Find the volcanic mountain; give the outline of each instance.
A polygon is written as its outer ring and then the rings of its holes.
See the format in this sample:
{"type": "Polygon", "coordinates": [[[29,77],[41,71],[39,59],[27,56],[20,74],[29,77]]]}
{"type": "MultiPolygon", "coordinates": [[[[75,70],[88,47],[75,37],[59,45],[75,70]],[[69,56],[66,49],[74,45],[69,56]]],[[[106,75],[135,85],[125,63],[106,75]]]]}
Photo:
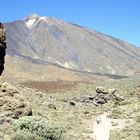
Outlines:
{"type": "Polygon", "coordinates": [[[140,49],[128,43],[121,40],[87,28],[50,17],[42,17],[34,14],[24,19],[11,22],[5,23],[6,27],[7,41],[7,71],[11,72],[10,71],[11,67],[13,67],[14,71],[18,71],[20,76],[23,71],[26,76],[27,72],[32,75],[37,72],[41,75],[41,71],[47,75],[47,66],[51,66],[51,70],[52,72],[52,67],[63,69],[64,72],[68,69],[72,72],[77,71],[91,73],[105,74],[124,75],[132,75],[140,73],[140,49]],[[46,68],[44,71],[44,67],[46,68]]]}

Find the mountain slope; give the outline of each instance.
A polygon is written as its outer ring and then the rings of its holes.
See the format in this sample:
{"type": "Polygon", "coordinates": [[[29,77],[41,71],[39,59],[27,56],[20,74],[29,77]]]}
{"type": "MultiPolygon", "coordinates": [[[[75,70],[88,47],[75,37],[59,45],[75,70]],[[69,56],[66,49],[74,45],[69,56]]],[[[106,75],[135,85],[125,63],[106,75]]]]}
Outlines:
{"type": "Polygon", "coordinates": [[[28,60],[32,60],[35,62],[45,65],[46,62],[49,62],[65,68],[75,70],[87,72],[106,74],[128,75],[132,75],[139,72],[140,66],[140,49],[135,47],[132,45],[104,34],[73,24],[62,21],[54,18],[46,17],[41,17],[36,15],[32,15],[23,20],[20,20],[12,22],[6,23],[7,33],[7,46],[8,44],[7,54],[11,56],[18,56],[20,60],[20,58],[24,58],[28,60]]]}

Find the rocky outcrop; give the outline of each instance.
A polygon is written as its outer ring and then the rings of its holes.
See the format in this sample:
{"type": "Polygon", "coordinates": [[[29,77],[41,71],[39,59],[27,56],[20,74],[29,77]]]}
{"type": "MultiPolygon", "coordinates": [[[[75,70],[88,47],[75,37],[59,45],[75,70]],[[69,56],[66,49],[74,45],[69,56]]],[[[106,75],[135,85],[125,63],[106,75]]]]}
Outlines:
{"type": "Polygon", "coordinates": [[[111,89],[107,89],[101,86],[97,87],[96,88],[96,93],[101,94],[101,93],[104,94],[113,94],[117,91],[116,90],[115,88],[111,89]]]}
{"type": "Polygon", "coordinates": [[[5,53],[6,45],[6,41],[5,43],[6,38],[4,26],[1,22],[0,25],[0,75],[1,75],[4,69],[4,64],[5,60],[4,59],[6,52],[5,53]]]}
{"type": "Polygon", "coordinates": [[[19,118],[19,117],[32,115],[32,111],[30,107],[29,103],[16,88],[5,82],[0,81],[0,140],[3,139],[4,139],[5,135],[9,133],[10,129],[9,129],[11,124],[14,120],[19,118]],[[8,131],[4,131],[7,129],[8,129],[8,131]]]}
{"type": "Polygon", "coordinates": [[[17,119],[22,116],[32,115],[32,112],[30,108],[29,103],[25,100],[21,94],[17,89],[5,82],[1,82],[3,83],[0,83],[0,122],[1,124],[5,122],[5,121],[9,121],[10,123],[13,119],[17,119]]]}
{"type": "Polygon", "coordinates": [[[101,105],[109,102],[114,100],[117,101],[121,101],[122,100],[121,97],[119,97],[116,93],[116,89],[114,88],[107,88],[100,86],[98,87],[96,87],[96,95],[95,96],[87,97],[81,101],[84,101],[82,102],[90,103],[90,102],[95,104],[96,105],[101,105]]]}

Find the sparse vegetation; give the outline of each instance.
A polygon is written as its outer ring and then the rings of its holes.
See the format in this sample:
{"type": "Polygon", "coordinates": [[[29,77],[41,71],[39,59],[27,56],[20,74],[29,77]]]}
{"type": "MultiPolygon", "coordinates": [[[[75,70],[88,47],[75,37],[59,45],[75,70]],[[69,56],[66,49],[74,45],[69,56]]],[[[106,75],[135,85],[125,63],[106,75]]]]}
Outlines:
{"type": "MultiPolygon", "coordinates": [[[[51,89],[51,92],[47,91],[43,91],[39,89],[33,89],[25,87],[21,87],[17,86],[21,92],[26,98],[30,103],[32,109],[33,115],[32,117],[24,117],[20,118],[13,123],[13,127],[15,131],[9,134],[12,134],[11,140],[44,140],[48,139],[48,135],[54,138],[52,140],[56,140],[61,134],[61,139],[70,140],[90,140],[92,133],[92,128],[91,123],[96,116],[105,112],[112,111],[109,117],[116,119],[123,119],[127,123],[123,127],[118,129],[114,129],[111,133],[111,140],[122,140],[120,139],[128,140],[132,140],[132,136],[137,140],[140,135],[139,129],[140,125],[139,126],[140,119],[139,121],[140,111],[140,104],[138,95],[140,94],[140,88],[139,86],[140,80],[137,76],[132,78],[119,80],[109,81],[98,81],[94,84],[88,83],[76,83],[71,89],[67,90],[63,90],[59,91],[51,89]],[[123,100],[119,101],[115,101],[113,100],[102,105],[94,105],[93,101],[89,102],[83,102],[83,99],[93,97],[96,95],[96,90],[95,92],[97,86],[102,86],[108,88],[114,88],[117,90],[115,94],[123,100]],[[62,128],[57,126],[62,126],[62,128]]],[[[117,127],[117,123],[113,123],[113,127],[117,127]]]]}
{"type": "MultiPolygon", "coordinates": [[[[32,100],[32,106],[34,109],[34,113],[36,114],[40,113],[41,114],[50,121],[64,126],[64,127],[68,129],[68,131],[66,134],[67,140],[81,140],[90,139],[91,131],[89,127],[90,123],[89,122],[92,118],[93,117],[105,111],[110,111],[113,107],[112,113],[110,117],[118,119],[135,119],[134,116],[136,116],[139,108],[138,100],[138,96],[134,93],[138,93],[138,89],[137,88],[139,84],[139,79],[138,77],[134,77],[134,79],[126,79],[110,81],[97,81],[96,83],[92,84],[87,84],[83,83],[77,84],[71,90],[67,91],[51,93],[47,92],[47,95],[44,91],[43,97],[45,97],[39,102],[37,102],[37,98],[35,98],[34,94],[31,93],[30,100],[32,100]],[[123,99],[120,103],[119,101],[110,102],[104,105],[100,106],[96,106],[92,103],[88,103],[80,102],[86,97],[92,97],[96,94],[95,90],[97,86],[103,86],[107,88],[116,88],[117,90],[117,96],[121,97],[123,99]],[[56,107],[55,111],[50,108],[49,107],[46,111],[45,109],[50,102],[50,104],[54,103],[56,107]],[[70,103],[71,101],[75,102],[77,106],[71,106],[70,103]]],[[[115,140],[119,140],[121,136],[119,134],[118,136],[118,131],[114,130],[111,134],[116,136],[115,140]]],[[[132,123],[128,123],[128,128],[130,125],[132,123]]],[[[114,137],[111,136],[111,140],[113,140],[114,137]]],[[[122,131],[123,134],[126,131],[122,131]]]]}

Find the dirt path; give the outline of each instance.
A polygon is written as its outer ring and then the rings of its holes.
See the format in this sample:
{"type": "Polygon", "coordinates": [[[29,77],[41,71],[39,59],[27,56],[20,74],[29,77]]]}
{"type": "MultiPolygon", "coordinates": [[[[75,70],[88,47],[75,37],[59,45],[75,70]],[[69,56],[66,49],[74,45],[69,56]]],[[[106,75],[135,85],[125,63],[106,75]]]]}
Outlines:
{"type": "Polygon", "coordinates": [[[110,136],[110,130],[118,129],[122,129],[123,128],[127,125],[128,125],[127,121],[128,122],[130,123],[128,124],[133,124],[134,122],[134,120],[132,119],[116,119],[108,118],[107,115],[111,114],[109,113],[105,113],[103,114],[102,114],[96,117],[94,120],[93,127],[92,125],[93,135],[91,136],[93,139],[94,140],[109,140],[110,136]],[[113,125],[114,124],[116,125],[113,125]]]}
{"type": "Polygon", "coordinates": [[[111,121],[108,117],[107,119],[107,113],[105,113],[101,115],[96,118],[93,125],[93,133],[94,131],[93,138],[95,140],[109,140],[110,135],[110,131],[112,124],[111,126],[111,121]]]}

